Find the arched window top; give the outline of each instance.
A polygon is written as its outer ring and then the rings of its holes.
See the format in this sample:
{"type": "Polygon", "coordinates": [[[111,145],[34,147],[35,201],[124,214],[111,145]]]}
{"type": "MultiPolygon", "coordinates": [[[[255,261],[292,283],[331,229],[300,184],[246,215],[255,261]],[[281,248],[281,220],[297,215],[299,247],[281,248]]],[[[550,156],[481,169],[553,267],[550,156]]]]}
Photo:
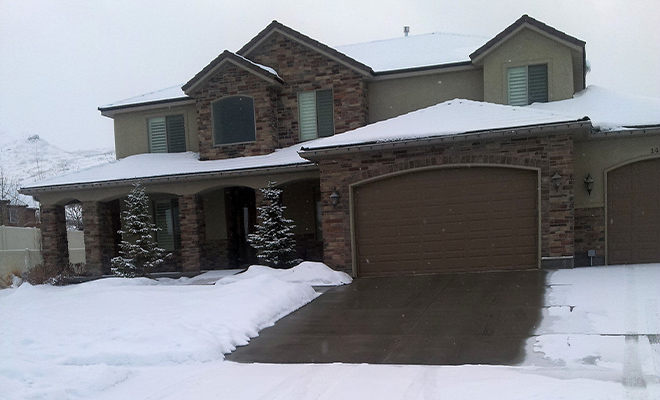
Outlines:
{"type": "Polygon", "coordinates": [[[246,96],[231,96],[219,99],[212,103],[213,129],[214,144],[218,145],[247,142],[255,141],[255,123],[254,102],[253,98],[246,96]]]}

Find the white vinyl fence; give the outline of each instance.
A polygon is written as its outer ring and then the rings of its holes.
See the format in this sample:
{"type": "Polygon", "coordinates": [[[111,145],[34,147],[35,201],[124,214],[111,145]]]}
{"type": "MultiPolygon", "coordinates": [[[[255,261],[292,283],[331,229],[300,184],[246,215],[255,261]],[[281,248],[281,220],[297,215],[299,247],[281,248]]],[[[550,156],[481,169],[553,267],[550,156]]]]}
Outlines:
{"type": "MultiPolygon", "coordinates": [[[[12,273],[19,273],[35,266],[43,262],[41,251],[41,238],[40,229],[36,228],[22,228],[16,227],[0,226],[0,278],[12,273]]],[[[69,252],[69,259],[71,263],[85,263],[84,238],[82,231],[67,231],[69,252]]]]}

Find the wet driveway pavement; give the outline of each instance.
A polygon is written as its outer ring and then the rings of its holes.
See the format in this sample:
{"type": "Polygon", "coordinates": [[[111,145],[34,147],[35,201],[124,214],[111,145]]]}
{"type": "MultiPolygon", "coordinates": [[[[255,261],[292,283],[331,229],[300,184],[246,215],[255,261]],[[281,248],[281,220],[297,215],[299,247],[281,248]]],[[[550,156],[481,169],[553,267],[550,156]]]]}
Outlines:
{"type": "Polygon", "coordinates": [[[261,331],[260,336],[226,356],[227,360],[238,362],[282,363],[320,363],[343,362],[347,363],[456,365],[467,364],[515,365],[524,359],[525,340],[530,337],[540,320],[544,297],[546,270],[413,276],[357,279],[350,285],[330,289],[311,303],[277,322],[274,326],[261,331]]]}

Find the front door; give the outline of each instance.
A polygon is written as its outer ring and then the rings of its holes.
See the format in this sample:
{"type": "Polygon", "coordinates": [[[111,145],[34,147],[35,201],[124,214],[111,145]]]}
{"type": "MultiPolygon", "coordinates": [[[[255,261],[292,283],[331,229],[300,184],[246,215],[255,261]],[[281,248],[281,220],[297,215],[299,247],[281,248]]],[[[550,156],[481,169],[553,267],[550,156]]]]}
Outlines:
{"type": "Polygon", "coordinates": [[[228,248],[228,259],[230,267],[244,267],[256,263],[256,254],[254,250],[247,242],[247,234],[253,233],[256,220],[255,191],[253,189],[245,187],[230,187],[225,189],[228,248]]]}

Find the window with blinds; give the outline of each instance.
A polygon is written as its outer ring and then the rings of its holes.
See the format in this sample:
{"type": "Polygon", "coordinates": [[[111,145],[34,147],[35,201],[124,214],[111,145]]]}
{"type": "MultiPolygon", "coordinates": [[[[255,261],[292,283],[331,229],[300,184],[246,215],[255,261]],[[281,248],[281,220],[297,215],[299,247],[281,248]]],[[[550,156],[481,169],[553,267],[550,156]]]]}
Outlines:
{"type": "Polygon", "coordinates": [[[156,236],[158,246],[169,251],[174,250],[180,247],[180,238],[178,200],[173,199],[166,199],[153,201],[154,219],[156,227],[160,229],[157,233],[156,236]]]}
{"type": "Polygon", "coordinates": [[[212,103],[213,128],[214,144],[217,145],[248,142],[255,141],[256,135],[255,113],[254,108],[254,101],[251,97],[243,96],[232,96],[220,99],[212,103]]]}
{"type": "Polygon", "coordinates": [[[332,90],[319,90],[299,93],[298,98],[300,138],[302,142],[320,137],[332,136],[334,132],[333,97],[332,90]]]}
{"type": "Polygon", "coordinates": [[[510,68],[507,70],[508,100],[508,105],[518,106],[522,106],[538,102],[548,102],[548,81],[547,64],[541,64],[539,65],[534,65],[510,68]]]}
{"type": "Polygon", "coordinates": [[[184,115],[175,115],[173,116],[150,118],[148,121],[149,141],[150,153],[173,153],[186,151],[185,130],[184,115]]]}

